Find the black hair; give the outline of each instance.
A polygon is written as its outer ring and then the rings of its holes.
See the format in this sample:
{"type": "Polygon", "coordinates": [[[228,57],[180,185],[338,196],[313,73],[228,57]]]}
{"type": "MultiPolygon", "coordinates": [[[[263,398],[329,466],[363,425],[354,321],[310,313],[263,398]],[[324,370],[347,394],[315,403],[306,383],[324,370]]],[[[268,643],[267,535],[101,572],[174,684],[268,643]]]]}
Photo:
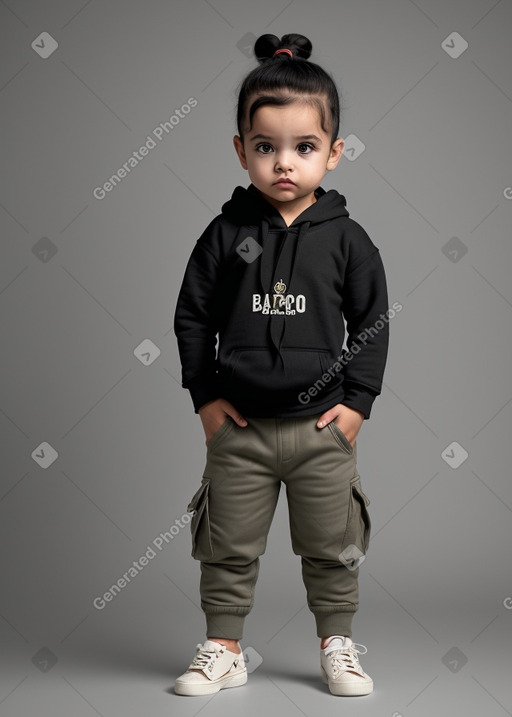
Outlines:
{"type": "Polygon", "coordinates": [[[257,39],[254,48],[254,53],[260,64],[246,76],[241,85],[238,96],[237,117],[237,126],[239,135],[243,142],[244,134],[243,124],[249,99],[256,95],[248,110],[249,129],[251,128],[254,114],[259,107],[266,105],[283,106],[298,100],[317,107],[320,115],[322,129],[331,135],[331,147],[339,134],[340,110],[338,89],[332,77],[320,66],[308,60],[312,50],[312,45],[309,39],[301,34],[285,34],[281,39],[271,34],[264,34],[257,39]],[[292,54],[283,52],[273,56],[277,49],[288,49],[292,54]]]}

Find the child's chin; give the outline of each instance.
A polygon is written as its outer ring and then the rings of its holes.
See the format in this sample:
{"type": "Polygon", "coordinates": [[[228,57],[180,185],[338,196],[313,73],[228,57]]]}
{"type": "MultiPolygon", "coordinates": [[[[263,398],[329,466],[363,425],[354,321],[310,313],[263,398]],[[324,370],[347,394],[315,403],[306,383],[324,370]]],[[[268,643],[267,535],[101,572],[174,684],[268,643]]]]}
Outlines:
{"type": "Polygon", "coordinates": [[[297,187],[288,188],[284,189],[274,186],[268,189],[267,194],[276,200],[286,202],[297,198],[297,187]]]}

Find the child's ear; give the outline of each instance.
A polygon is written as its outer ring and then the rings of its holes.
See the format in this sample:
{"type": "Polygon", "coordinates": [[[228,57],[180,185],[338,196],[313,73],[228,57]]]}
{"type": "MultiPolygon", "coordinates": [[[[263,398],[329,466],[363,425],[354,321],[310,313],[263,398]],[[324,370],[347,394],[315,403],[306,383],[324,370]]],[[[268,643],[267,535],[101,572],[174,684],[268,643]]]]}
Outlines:
{"type": "Polygon", "coordinates": [[[344,148],[345,142],[342,138],[336,139],[331,148],[327,163],[326,170],[333,170],[337,165],[342,155],[344,148]]]}
{"type": "Polygon", "coordinates": [[[247,170],[248,168],[244,147],[241,139],[238,135],[234,135],[233,140],[234,146],[242,167],[243,169],[247,170]]]}

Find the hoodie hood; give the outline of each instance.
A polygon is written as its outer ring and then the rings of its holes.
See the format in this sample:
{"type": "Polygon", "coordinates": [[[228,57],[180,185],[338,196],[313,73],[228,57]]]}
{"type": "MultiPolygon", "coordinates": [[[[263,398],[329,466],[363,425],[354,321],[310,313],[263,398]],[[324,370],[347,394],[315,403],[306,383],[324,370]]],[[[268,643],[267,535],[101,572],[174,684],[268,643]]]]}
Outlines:
{"type": "MultiPolygon", "coordinates": [[[[263,293],[271,290],[284,276],[288,277],[287,289],[291,291],[293,279],[293,271],[303,238],[311,226],[327,222],[340,217],[349,217],[345,197],[333,189],[326,191],[320,186],[314,191],[316,201],[295,218],[293,222],[288,226],[279,211],[265,199],[254,185],[250,184],[248,188],[236,186],[231,198],[222,207],[222,215],[232,223],[239,226],[259,226],[259,242],[263,250],[260,261],[260,282],[263,293]],[[281,236],[278,247],[269,247],[268,236],[270,232],[280,230],[281,236]]],[[[271,342],[282,362],[281,346],[286,328],[284,316],[271,316],[269,331],[271,342]]]]}
{"type": "MultiPolygon", "coordinates": [[[[234,224],[244,225],[259,224],[263,218],[267,220],[272,228],[287,229],[286,223],[277,209],[264,198],[254,185],[250,184],[247,188],[239,186],[234,189],[231,199],[222,206],[222,214],[234,224]]],[[[322,187],[318,187],[314,193],[317,201],[301,213],[288,228],[307,222],[311,224],[316,224],[339,217],[348,217],[349,213],[346,207],[346,198],[333,189],[326,192],[322,187]]]]}

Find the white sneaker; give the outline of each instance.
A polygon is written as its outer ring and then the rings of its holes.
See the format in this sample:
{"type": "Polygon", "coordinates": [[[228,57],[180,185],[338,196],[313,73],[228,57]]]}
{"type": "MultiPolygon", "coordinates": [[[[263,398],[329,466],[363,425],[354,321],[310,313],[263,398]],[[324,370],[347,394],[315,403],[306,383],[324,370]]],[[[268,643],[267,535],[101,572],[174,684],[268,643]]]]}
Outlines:
{"type": "Polygon", "coordinates": [[[195,696],[213,693],[225,688],[240,686],[247,682],[247,673],[243,653],[237,654],[227,650],[226,646],[214,641],[207,639],[204,644],[197,644],[195,657],[186,672],[175,680],[175,694],[195,696]]]}
{"type": "Polygon", "coordinates": [[[348,696],[357,696],[369,694],[373,691],[373,680],[362,668],[359,662],[358,654],[366,654],[367,648],[363,645],[356,645],[350,638],[336,635],[331,637],[326,647],[320,650],[322,679],[329,687],[331,693],[335,695],[348,696]]]}

